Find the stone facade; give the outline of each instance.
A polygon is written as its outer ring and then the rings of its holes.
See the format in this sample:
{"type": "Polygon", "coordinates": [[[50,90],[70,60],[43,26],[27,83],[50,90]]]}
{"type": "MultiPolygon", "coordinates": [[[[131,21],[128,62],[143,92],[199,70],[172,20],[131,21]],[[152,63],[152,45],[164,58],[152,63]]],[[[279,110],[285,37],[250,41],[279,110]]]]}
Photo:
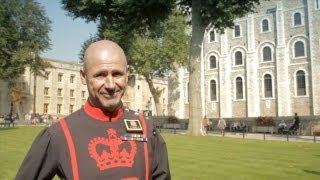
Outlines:
{"type": "MultiPolygon", "coordinates": [[[[35,113],[42,114],[47,113],[56,116],[65,116],[79,109],[86,101],[88,97],[87,87],[81,84],[79,72],[82,66],[81,64],[73,63],[49,59],[45,59],[53,65],[53,68],[49,68],[44,72],[44,76],[35,76],[29,70],[29,68],[26,68],[25,73],[19,79],[19,84],[21,85],[22,93],[20,107],[22,113],[33,113],[35,108],[35,113]],[[34,105],[34,98],[36,103],[34,105]]],[[[156,115],[155,103],[154,102],[147,83],[144,79],[137,75],[130,75],[128,86],[125,94],[123,98],[123,104],[134,110],[139,110],[142,112],[146,110],[152,111],[156,115]]],[[[0,114],[8,114],[10,111],[10,107],[11,101],[8,95],[8,88],[6,83],[0,80],[0,114]]],[[[162,89],[162,93],[160,98],[160,102],[163,114],[167,114],[168,92],[168,85],[166,80],[160,79],[154,79],[154,84],[156,88],[162,89]]],[[[17,112],[14,108],[12,112],[16,113],[17,112]]]]}
{"type": "MultiPolygon", "coordinates": [[[[256,13],[250,14],[243,18],[235,19],[235,29],[227,29],[223,35],[211,29],[205,33],[203,43],[203,55],[201,63],[204,82],[201,86],[202,94],[203,113],[212,118],[224,117],[229,118],[266,116],[292,116],[296,111],[299,115],[306,116],[320,115],[320,84],[317,79],[320,75],[320,0],[272,0],[262,2],[257,8],[256,13]],[[215,59],[216,65],[212,67],[211,58],[215,59]],[[216,88],[212,88],[211,82],[215,83],[216,88]],[[242,63],[236,63],[240,56],[242,63]],[[212,98],[213,93],[216,97],[212,98]],[[238,98],[239,93],[242,97],[238,98]],[[237,89],[242,86],[241,90],[237,89]]],[[[187,86],[189,78],[187,70],[181,70],[182,79],[176,89],[180,89],[180,99],[175,102],[175,107],[181,107],[171,113],[181,118],[188,118],[188,105],[187,101],[188,93],[187,86]]]]}

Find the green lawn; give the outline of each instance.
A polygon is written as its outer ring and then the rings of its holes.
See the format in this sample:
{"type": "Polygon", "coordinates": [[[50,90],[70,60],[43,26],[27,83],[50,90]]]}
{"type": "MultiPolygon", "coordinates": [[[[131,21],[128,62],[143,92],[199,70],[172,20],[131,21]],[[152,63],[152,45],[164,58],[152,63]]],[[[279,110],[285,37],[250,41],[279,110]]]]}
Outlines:
{"type": "MultiPolygon", "coordinates": [[[[270,180],[284,179],[297,180],[316,180],[320,179],[320,144],[298,142],[268,141],[206,136],[207,137],[193,137],[181,135],[167,134],[163,134],[168,146],[170,165],[173,180],[208,180],[213,179],[234,180],[270,180]]],[[[0,129],[0,180],[12,180],[33,139],[43,127],[20,127],[13,129],[0,129]]]]}

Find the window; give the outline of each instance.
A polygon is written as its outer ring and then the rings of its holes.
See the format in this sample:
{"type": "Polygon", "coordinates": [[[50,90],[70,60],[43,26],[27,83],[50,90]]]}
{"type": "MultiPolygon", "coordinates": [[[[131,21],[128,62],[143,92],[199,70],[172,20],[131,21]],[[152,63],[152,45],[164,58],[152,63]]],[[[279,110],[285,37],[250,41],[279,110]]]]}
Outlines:
{"type": "Polygon", "coordinates": [[[62,94],[62,90],[63,89],[59,88],[58,87],[57,96],[60,96],[61,98],[62,94]]]}
{"type": "Polygon", "coordinates": [[[215,33],[213,29],[211,32],[210,30],[210,42],[214,42],[215,40],[215,33]]]}
{"type": "Polygon", "coordinates": [[[216,101],[217,99],[217,92],[216,87],[217,85],[215,80],[211,80],[210,83],[210,100],[212,101],[216,101]]]}
{"type": "Polygon", "coordinates": [[[272,54],[271,56],[272,52],[271,54],[271,48],[267,46],[268,47],[264,47],[263,50],[263,61],[271,61],[272,59],[272,54]]]}
{"type": "Polygon", "coordinates": [[[297,72],[296,75],[297,91],[297,95],[300,96],[306,95],[306,87],[305,72],[301,70],[297,72]]]}
{"type": "Polygon", "coordinates": [[[186,85],[185,90],[185,102],[188,103],[189,101],[189,93],[188,95],[189,91],[189,81],[186,85]]]}
{"type": "Polygon", "coordinates": [[[210,69],[215,69],[216,67],[216,57],[214,56],[210,56],[210,61],[209,59],[210,65],[210,69]]]}
{"type": "Polygon", "coordinates": [[[302,25],[301,16],[301,14],[297,12],[297,13],[294,14],[294,26],[302,25]]]}
{"type": "Polygon", "coordinates": [[[241,33],[240,35],[240,26],[238,25],[236,25],[234,29],[234,37],[240,37],[241,33]]]}
{"type": "Polygon", "coordinates": [[[45,87],[44,90],[44,95],[48,96],[49,94],[49,87],[45,87]]]}
{"type": "Polygon", "coordinates": [[[50,104],[46,103],[44,105],[44,113],[48,113],[48,109],[49,105],[50,104]]]}
{"type": "Polygon", "coordinates": [[[44,75],[45,79],[45,80],[49,80],[49,78],[50,72],[45,72],[45,77],[44,75]]]}
{"type": "Polygon", "coordinates": [[[70,91],[70,97],[74,97],[74,90],[72,88],[70,91]]]}
{"type": "Polygon", "coordinates": [[[242,65],[243,63],[242,53],[239,51],[238,50],[235,54],[235,65],[242,65]]]}
{"type": "Polygon", "coordinates": [[[273,96],[272,87],[272,78],[270,74],[266,74],[264,77],[264,94],[265,98],[269,98],[273,96]]]}
{"type": "Polygon", "coordinates": [[[70,78],[70,83],[74,83],[75,75],[71,75],[70,78]]]}
{"type": "Polygon", "coordinates": [[[63,75],[64,74],[60,73],[58,75],[58,82],[62,82],[63,75]]]}
{"type": "Polygon", "coordinates": [[[269,31],[269,23],[267,19],[264,19],[262,22],[262,32],[266,32],[269,31]]]}
{"type": "Polygon", "coordinates": [[[236,80],[236,99],[243,99],[243,82],[241,77],[237,77],[236,80]]]}
{"type": "Polygon", "coordinates": [[[69,108],[69,112],[70,114],[73,113],[74,109],[74,105],[70,105],[69,108]]]}
{"type": "Polygon", "coordinates": [[[305,56],[304,47],[304,43],[301,41],[297,41],[294,45],[295,57],[301,57],[305,56]]]}
{"type": "Polygon", "coordinates": [[[87,91],[82,91],[81,96],[83,98],[85,98],[86,92],[87,91]]]}
{"type": "Polygon", "coordinates": [[[62,109],[62,104],[57,104],[57,113],[60,114],[62,109]]]}
{"type": "Polygon", "coordinates": [[[315,0],[315,9],[320,9],[320,0],[315,0]]]}

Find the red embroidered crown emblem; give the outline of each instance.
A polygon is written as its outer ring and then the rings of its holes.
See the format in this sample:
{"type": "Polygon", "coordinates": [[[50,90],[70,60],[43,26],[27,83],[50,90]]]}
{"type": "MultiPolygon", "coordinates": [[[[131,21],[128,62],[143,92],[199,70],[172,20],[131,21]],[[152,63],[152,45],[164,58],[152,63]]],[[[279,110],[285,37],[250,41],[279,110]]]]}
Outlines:
{"type": "Polygon", "coordinates": [[[117,131],[112,128],[108,130],[107,129],[108,138],[101,137],[97,137],[91,140],[89,144],[88,145],[88,150],[91,158],[92,158],[96,161],[97,165],[97,167],[101,170],[103,170],[116,167],[132,167],[134,162],[134,158],[136,154],[137,150],[137,146],[135,142],[136,141],[122,141],[122,136],[120,137],[117,136],[117,131]],[[130,152],[121,145],[126,144],[124,143],[129,143],[130,147],[130,152]],[[101,147],[105,147],[107,148],[103,149],[101,153],[97,153],[97,146],[101,147]]]}

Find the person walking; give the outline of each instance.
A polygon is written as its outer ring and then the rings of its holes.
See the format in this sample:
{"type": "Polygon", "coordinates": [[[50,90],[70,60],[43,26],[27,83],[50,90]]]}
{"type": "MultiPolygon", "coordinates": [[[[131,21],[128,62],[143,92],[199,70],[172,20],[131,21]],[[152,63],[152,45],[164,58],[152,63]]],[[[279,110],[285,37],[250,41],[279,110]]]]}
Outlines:
{"type": "Polygon", "coordinates": [[[226,126],[226,122],[224,118],[223,120],[222,116],[218,121],[217,128],[220,130],[222,134],[224,134],[226,126]]]}

